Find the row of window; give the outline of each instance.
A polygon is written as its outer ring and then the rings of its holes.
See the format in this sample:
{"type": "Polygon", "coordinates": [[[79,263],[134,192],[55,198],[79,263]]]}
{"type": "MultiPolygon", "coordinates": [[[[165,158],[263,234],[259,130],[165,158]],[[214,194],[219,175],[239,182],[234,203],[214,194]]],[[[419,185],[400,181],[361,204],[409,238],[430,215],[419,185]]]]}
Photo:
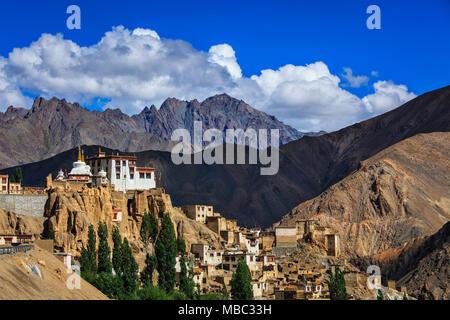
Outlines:
{"type": "MultiPolygon", "coordinates": [[[[235,262],[236,260],[236,259],[233,255],[233,257],[226,256],[225,259],[226,262],[231,261],[231,262],[235,262]]],[[[251,255],[249,257],[250,262],[253,262],[254,261],[254,257],[255,256],[251,255]]]]}
{"type": "MultiPolygon", "coordinates": [[[[148,174],[143,173],[139,173],[139,178],[142,179],[151,179],[151,173],[146,173],[148,174]]],[[[118,172],[116,172],[116,179],[120,179],[120,171],[118,172]]],[[[134,180],[134,173],[130,173],[130,180],[134,180]]],[[[126,176],[125,177],[126,179],[126,176]]]]}

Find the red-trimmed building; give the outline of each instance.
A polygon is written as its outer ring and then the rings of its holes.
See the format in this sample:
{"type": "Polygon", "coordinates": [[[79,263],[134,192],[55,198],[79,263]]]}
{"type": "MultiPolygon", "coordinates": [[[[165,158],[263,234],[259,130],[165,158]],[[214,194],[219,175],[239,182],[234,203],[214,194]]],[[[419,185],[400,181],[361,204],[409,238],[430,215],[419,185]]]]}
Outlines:
{"type": "Polygon", "coordinates": [[[137,158],[133,156],[115,155],[107,155],[99,149],[99,151],[96,156],[86,159],[86,163],[91,169],[94,176],[97,176],[102,170],[106,172],[106,176],[111,184],[114,185],[116,191],[139,190],[144,190],[154,188],[156,187],[155,170],[149,167],[137,167],[137,158]]]}

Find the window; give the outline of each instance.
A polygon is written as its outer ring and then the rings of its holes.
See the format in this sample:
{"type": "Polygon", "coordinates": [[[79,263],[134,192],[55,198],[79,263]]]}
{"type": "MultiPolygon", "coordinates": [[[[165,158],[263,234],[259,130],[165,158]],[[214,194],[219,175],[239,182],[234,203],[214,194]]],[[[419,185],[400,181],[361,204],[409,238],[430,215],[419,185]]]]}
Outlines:
{"type": "Polygon", "coordinates": [[[139,175],[140,179],[144,179],[145,177],[144,173],[140,173],[139,175]]]}
{"type": "Polygon", "coordinates": [[[134,178],[134,173],[130,173],[130,179],[133,180],[134,178]]]}
{"type": "Polygon", "coordinates": [[[2,183],[5,184],[6,182],[6,178],[2,178],[2,183]]]}
{"type": "Polygon", "coordinates": [[[117,173],[116,174],[116,179],[120,179],[120,172],[119,172],[117,173]]]}

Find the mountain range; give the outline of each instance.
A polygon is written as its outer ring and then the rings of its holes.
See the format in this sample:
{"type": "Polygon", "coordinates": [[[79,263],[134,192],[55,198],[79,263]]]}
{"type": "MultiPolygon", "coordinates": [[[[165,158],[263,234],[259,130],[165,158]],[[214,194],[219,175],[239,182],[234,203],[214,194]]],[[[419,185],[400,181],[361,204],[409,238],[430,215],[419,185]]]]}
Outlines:
{"type": "MultiPolygon", "coordinates": [[[[281,146],[279,150],[280,154],[280,168],[278,174],[271,176],[260,176],[260,164],[252,165],[173,165],[169,151],[145,151],[133,153],[138,157],[138,165],[152,165],[161,175],[162,179],[160,183],[172,196],[175,205],[202,203],[214,205],[217,211],[230,218],[237,218],[240,224],[267,227],[278,221],[293,208],[303,202],[318,196],[329,188],[361,167],[361,162],[401,141],[421,133],[442,132],[450,132],[450,86],[421,95],[396,109],[376,117],[334,132],[314,137],[306,136],[281,146]]],[[[43,185],[46,175],[50,172],[56,173],[59,168],[71,169],[75,156],[75,150],[69,150],[46,160],[22,166],[25,185],[43,185]]],[[[86,153],[91,154],[97,151],[98,145],[87,147],[86,153]]],[[[115,153],[120,151],[105,148],[108,153],[115,153]]],[[[441,160],[430,158],[427,160],[432,163],[441,160]]],[[[10,168],[5,171],[13,172],[16,168],[10,168]]],[[[223,95],[214,99],[223,99],[223,95]]]]}
{"type": "Polygon", "coordinates": [[[30,110],[10,106],[4,113],[0,113],[0,168],[42,160],[82,144],[90,145],[94,144],[123,151],[134,152],[149,150],[158,150],[169,151],[174,144],[171,140],[172,131],[179,128],[185,128],[193,134],[193,122],[197,120],[202,121],[204,130],[214,128],[221,130],[241,128],[245,130],[250,127],[254,129],[280,129],[280,144],[298,139],[306,134],[315,135],[317,133],[302,133],[278,120],[274,117],[253,108],[241,100],[223,94],[211,97],[200,103],[196,100],[190,101],[183,101],[172,98],[167,99],[158,110],[153,104],[150,108],[146,107],[138,114],[129,117],[119,109],[107,109],[103,111],[90,111],[84,108],[77,103],[69,103],[64,99],[53,98],[49,100],[42,98],[36,98],[30,110]]]}

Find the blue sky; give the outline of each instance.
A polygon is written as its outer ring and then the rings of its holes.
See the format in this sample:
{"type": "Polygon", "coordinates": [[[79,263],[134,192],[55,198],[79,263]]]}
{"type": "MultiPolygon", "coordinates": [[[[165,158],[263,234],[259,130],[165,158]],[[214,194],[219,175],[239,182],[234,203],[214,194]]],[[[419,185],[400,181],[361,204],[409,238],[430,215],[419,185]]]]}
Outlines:
{"type": "MultiPolygon", "coordinates": [[[[303,66],[320,61],[326,64],[331,74],[341,78],[340,87],[360,98],[374,93],[373,83],[381,80],[407,86],[407,91],[417,95],[449,84],[450,64],[449,60],[450,44],[450,2],[446,0],[438,1],[287,1],[243,0],[175,1],[27,1],[16,0],[1,3],[0,20],[0,55],[6,58],[14,48],[23,48],[38,40],[42,33],[63,34],[64,39],[72,40],[81,47],[95,45],[112,27],[121,25],[130,30],[141,28],[154,30],[163,39],[180,39],[192,45],[197,51],[208,52],[212,46],[225,43],[232,47],[243,77],[260,76],[261,70],[270,69],[275,70],[288,64],[303,66]],[[67,30],[66,25],[66,7],[72,3],[81,7],[81,30],[67,30]],[[373,3],[381,8],[381,30],[369,30],[366,26],[366,8],[373,3]],[[356,89],[345,85],[345,80],[342,76],[345,67],[351,68],[354,75],[368,76],[368,82],[356,89]],[[378,76],[372,76],[371,71],[376,71],[378,76]]],[[[308,125],[295,122],[291,118],[300,114],[292,114],[285,108],[273,108],[261,102],[261,109],[275,115],[301,129],[313,128],[312,122],[308,125]]],[[[44,94],[37,86],[22,81],[15,84],[28,96],[44,94]]],[[[109,101],[109,96],[91,97],[84,101],[86,105],[96,106],[96,101],[109,101]]],[[[53,93],[58,96],[65,93],[55,89],[53,93]]],[[[126,101],[118,99],[118,107],[126,101]]],[[[154,100],[139,99],[144,103],[154,100]]],[[[46,86],[47,94],[52,91],[46,86]]],[[[306,110],[301,114],[310,115],[306,110]]]]}

